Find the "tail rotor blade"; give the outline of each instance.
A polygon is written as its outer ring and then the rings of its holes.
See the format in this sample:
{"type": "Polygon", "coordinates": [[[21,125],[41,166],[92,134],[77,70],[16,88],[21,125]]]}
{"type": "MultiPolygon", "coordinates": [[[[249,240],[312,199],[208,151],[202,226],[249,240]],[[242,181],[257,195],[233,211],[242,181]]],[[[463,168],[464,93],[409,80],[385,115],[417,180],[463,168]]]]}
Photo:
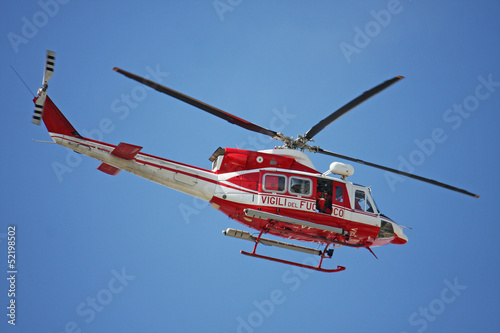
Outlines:
{"type": "Polygon", "coordinates": [[[45,69],[43,79],[42,85],[46,85],[52,76],[54,71],[55,61],[55,52],[48,50],[47,49],[46,60],[45,69]]]}
{"type": "Polygon", "coordinates": [[[42,116],[46,98],[46,94],[45,92],[37,98],[35,102],[35,108],[33,116],[32,121],[33,124],[40,125],[41,123],[42,116]]]}
{"type": "Polygon", "coordinates": [[[32,120],[32,123],[39,125],[41,124],[46,97],[47,93],[46,93],[48,86],[48,82],[53,75],[55,63],[55,52],[47,50],[46,55],[46,60],[43,78],[42,86],[37,93],[39,97],[35,99],[35,108],[32,120]]]}

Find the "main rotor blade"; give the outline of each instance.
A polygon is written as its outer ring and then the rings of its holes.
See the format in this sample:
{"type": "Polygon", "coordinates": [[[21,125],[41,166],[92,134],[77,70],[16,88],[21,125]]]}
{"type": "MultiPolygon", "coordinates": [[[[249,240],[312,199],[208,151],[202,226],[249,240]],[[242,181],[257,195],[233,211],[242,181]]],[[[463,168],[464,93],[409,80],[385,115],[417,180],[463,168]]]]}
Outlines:
{"type": "Polygon", "coordinates": [[[371,89],[365,92],[350,102],[340,108],[318,123],[310,129],[304,136],[306,139],[311,139],[322,130],[334,121],[352,109],[376,94],[387,88],[404,77],[402,76],[398,76],[386,81],[371,89]]]}
{"type": "Polygon", "coordinates": [[[255,124],[235,116],[191,97],[169,88],[147,79],[115,67],[114,70],[123,75],[136,81],[146,85],[152,88],[200,109],[234,124],[249,130],[267,135],[273,138],[278,138],[278,133],[255,124]]]}
{"type": "Polygon", "coordinates": [[[415,179],[421,181],[445,188],[454,191],[471,196],[476,197],[480,197],[477,195],[462,189],[433,180],[416,175],[405,172],[369,162],[339,154],[325,150],[321,148],[318,148],[317,152],[327,155],[351,161],[373,167],[394,173],[415,179]]]}

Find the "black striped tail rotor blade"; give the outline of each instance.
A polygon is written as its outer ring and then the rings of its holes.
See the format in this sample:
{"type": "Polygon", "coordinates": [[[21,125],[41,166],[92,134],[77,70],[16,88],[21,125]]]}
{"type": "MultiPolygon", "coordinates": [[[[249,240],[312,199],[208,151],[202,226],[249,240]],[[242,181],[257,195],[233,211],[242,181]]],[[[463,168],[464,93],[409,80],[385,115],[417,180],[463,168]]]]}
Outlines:
{"type": "Polygon", "coordinates": [[[54,71],[55,61],[55,52],[47,50],[46,55],[46,59],[44,73],[42,82],[42,86],[38,92],[39,97],[36,100],[35,104],[35,108],[32,120],[32,123],[39,125],[41,124],[46,97],[46,93],[48,86],[48,82],[53,75],[54,71]]]}
{"type": "Polygon", "coordinates": [[[43,80],[42,84],[46,85],[52,76],[54,71],[55,61],[55,52],[47,50],[46,58],[46,62],[43,80]]]}
{"type": "Polygon", "coordinates": [[[40,126],[42,117],[44,105],[45,103],[46,95],[45,93],[38,97],[35,103],[35,108],[34,113],[32,119],[32,123],[40,126]]]}

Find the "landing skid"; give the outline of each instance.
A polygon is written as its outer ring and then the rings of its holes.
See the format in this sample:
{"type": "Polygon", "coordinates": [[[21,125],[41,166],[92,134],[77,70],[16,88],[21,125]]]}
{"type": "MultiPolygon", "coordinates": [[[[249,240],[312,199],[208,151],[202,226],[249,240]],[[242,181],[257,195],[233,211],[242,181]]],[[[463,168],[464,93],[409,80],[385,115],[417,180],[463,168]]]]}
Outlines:
{"type": "Polygon", "coordinates": [[[267,239],[261,237],[265,229],[261,231],[258,237],[252,236],[245,232],[228,228],[224,233],[225,235],[247,240],[255,242],[255,244],[252,252],[240,251],[243,254],[249,256],[281,263],[318,271],[331,273],[345,270],[345,267],[339,266],[335,269],[327,269],[322,267],[323,259],[332,257],[334,249],[327,250],[330,244],[327,244],[323,251],[302,247],[296,245],[279,242],[267,239]],[[313,266],[285,260],[267,256],[264,256],[256,253],[256,250],[259,243],[262,243],[266,245],[276,246],[292,250],[314,254],[322,256],[318,265],[319,266],[313,266]]]}
{"type": "Polygon", "coordinates": [[[337,272],[345,270],[345,267],[341,266],[337,266],[337,268],[335,269],[326,269],[321,267],[322,261],[324,257],[323,255],[318,266],[313,266],[301,264],[296,262],[288,261],[276,258],[260,255],[255,253],[254,251],[251,253],[243,251],[240,251],[242,254],[254,257],[268,260],[286,264],[314,270],[324,272],[330,273],[337,272]]]}

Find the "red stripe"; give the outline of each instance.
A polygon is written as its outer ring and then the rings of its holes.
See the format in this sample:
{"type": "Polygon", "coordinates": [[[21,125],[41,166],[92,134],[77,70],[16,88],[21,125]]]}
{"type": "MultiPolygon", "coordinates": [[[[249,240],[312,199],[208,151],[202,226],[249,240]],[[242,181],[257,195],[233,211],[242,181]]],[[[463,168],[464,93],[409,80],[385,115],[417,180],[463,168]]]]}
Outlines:
{"type": "MultiPolygon", "coordinates": [[[[167,159],[153,155],[140,152],[137,156],[145,156],[155,158],[166,162],[173,163],[206,172],[212,173],[212,171],[210,170],[194,166],[179,162],[167,159]]],[[[82,137],[81,140],[95,143],[107,146],[114,149],[117,146],[111,144],[87,138],[82,137]]],[[[85,145],[86,144],[66,138],[61,137],[59,138],[69,141],[85,145]]],[[[102,148],[95,146],[90,146],[98,149],[103,150],[102,148]]],[[[51,135],[54,137],[59,137],[58,135],[51,135]]],[[[110,152],[112,151],[107,151],[110,152]]]]}
{"type": "MultiPolygon", "coordinates": [[[[141,153],[140,152],[134,160],[139,163],[146,164],[163,169],[184,174],[210,182],[217,184],[217,180],[213,180],[199,175],[193,176],[193,174],[183,171],[166,167],[155,163],[147,162],[143,160],[138,161],[142,155],[150,157],[170,163],[179,165],[209,173],[214,174],[211,171],[175,161],[169,160],[152,155],[141,153]]],[[[116,146],[106,143],[86,138],[82,138],[81,140],[95,143],[107,146],[113,149],[109,151],[97,146],[90,145],[71,139],[63,137],[56,135],[52,135],[53,137],[57,137],[61,139],[83,145],[103,151],[110,153],[116,146]]]]}

